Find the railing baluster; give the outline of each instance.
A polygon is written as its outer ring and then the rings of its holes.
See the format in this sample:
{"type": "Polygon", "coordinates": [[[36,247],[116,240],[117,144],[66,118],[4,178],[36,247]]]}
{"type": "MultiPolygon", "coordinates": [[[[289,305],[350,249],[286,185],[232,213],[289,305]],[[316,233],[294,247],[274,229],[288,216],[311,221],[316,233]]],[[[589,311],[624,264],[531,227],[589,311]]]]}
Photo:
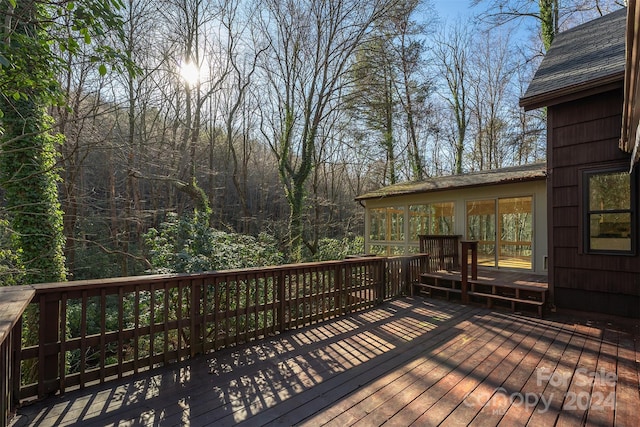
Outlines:
{"type": "Polygon", "coordinates": [[[134,369],[133,368],[134,373],[138,373],[139,367],[138,361],[139,359],[139,342],[140,320],[140,287],[136,285],[135,289],[134,316],[134,339],[133,337],[134,345],[133,351],[134,355],[133,363],[134,369]]]}
{"type": "Polygon", "coordinates": [[[68,301],[66,292],[61,295],[60,320],[60,325],[59,323],[60,333],[60,348],[59,367],[60,381],[59,385],[61,393],[64,393],[65,389],[66,369],[66,345],[67,323],[67,305],[68,301]]]}
{"type": "Polygon", "coordinates": [[[190,315],[191,319],[190,326],[190,336],[191,340],[190,345],[190,356],[192,357],[203,352],[201,342],[201,335],[202,333],[200,328],[201,298],[202,296],[201,287],[203,283],[202,279],[197,279],[193,278],[190,283],[189,292],[191,299],[191,310],[190,315]]]}
{"type": "Polygon", "coordinates": [[[164,363],[167,364],[169,363],[169,340],[170,336],[169,332],[170,306],[170,291],[169,283],[165,282],[163,285],[163,295],[164,299],[163,304],[163,317],[164,323],[163,332],[164,338],[163,343],[164,363]]]}
{"type": "Polygon", "coordinates": [[[147,366],[150,368],[153,367],[153,358],[155,351],[155,309],[155,288],[153,284],[151,284],[149,289],[150,293],[149,328],[149,341],[148,362],[147,366]]]}
{"type": "Polygon", "coordinates": [[[124,288],[120,287],[118,290],[118,343],[117,358],[118,362],[117,373],[118,378],[122,378],[123,374],[124,352],[124,340],[123,336],[124,326],[124,288]]]}
{"type": "Polygon", "coordinates": [[[100,292],[100,358],[99,367],[100,379],[100,383],[104,383],[105,379],[105,370],[106,348],[106,342],[105,338],[106,330],[106,291],[103,287],[100,292]]]}
{"type": "Polygon", "coordinates": [[[87,310],[88,300],[87,291],[83,290],[81,298],[81,314],[80,337],[80,387],[83,388],[86,382],[85,374],[87,369],[86,357],[87,351],[87,310]]]}

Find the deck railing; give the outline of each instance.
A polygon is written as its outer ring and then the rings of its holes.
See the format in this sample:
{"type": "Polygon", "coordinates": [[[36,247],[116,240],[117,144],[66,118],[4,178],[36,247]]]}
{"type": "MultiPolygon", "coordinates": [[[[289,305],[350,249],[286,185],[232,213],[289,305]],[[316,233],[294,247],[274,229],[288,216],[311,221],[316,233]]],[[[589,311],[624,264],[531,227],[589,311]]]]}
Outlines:
{"type": "MultiPolygon", "coordinates": [[[[373,307],[388,298],[406,294],[411,283],[419,280],[419,275],[425,268],[429,256],[422,254],[405,257],[366,257],[335,261],[191,274],[157,275],[32,285],[12,288],[32,292],[20,310],[14,310],[9,334],[1,336],[2,364],[0,374],[3,414],[0,425],[6,424],[11,410],[19,400],[44,397],[121,377],[212,351],[308,325],[348,313],[373,307]]],[[[5,302],[0,299],[0,308],[5,309],[5,302]]]]}
{"type": "Polygon", "coordinates": [[[0,412],[0,426],[5,426],[15,405],[15,396],[19,395],[20,379],[20,361],[19,356],[22,325],[22,315],[35,294],[34,290],[27,286],[18,287],[0,287],[0,412]]]}
{"type": "Polygon", "coordinates": [[[450,270],[460,269],[460,247],[461,235],[419,235],[420,253],[429,254],[429,271],[450,270]]]}

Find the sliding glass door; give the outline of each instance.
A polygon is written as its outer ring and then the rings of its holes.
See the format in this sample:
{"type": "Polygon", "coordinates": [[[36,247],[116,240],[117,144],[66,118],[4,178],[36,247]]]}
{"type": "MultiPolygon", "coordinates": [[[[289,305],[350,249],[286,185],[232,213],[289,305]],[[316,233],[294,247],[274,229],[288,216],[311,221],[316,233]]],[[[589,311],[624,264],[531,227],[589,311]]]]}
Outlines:
{"type": "Polygon", "coordinates": [[[532,269],[532,196],[527,197],[505,198],[469,201],[467,203],[467,240],[478,240],[478,263],[485,266],[532,269]]]}
{"type": "Polygon", "coordinates": [[[498,208],[499,214],[498,219],[499,223],[498,228],[500,231],[498,243],[498,267],[504,267],[532,269],[532,197],[520,197],[518,198],[511,198],[499,199],[498,204],[498,208]]]}
{"type": "Polygon", "coordinates": [[[496,267],[496,235],[495,231],[496,219],[496,202],[494,198],[489,200],[480,200],[467,202],[467,240],[478,240],[478,264],[486,266],[496,267]]]}

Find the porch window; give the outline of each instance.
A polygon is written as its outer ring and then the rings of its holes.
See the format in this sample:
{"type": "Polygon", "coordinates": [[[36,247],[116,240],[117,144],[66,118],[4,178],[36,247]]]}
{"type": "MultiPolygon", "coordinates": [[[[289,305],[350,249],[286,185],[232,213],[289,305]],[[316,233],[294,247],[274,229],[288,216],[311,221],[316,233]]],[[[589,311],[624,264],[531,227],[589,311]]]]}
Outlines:
{"type": "Polygon", "coordinates": [[[369,218],[369,232],[368,253],[380,255],[397,255],[419,253],[419,234],[436,234],[440,235],[455,234],[454,226],[455,202],[434,202],[436,203],[403,205],[388,207],[372,208],[368,210],[369,218]]]}
{"type": "Polygon", "coordinates": [[[414,205],[409,206],[409,240],[414,243],[419,241],[418,236],[422,234],[445,235],[450,234],[454,234],[454,202],[440,202],[428,204],[414,205]]]}
{"type": "Polygon", "coordinates": [[[401,206],[397,207],[389,207],[370,209],[370,227],[369,238],[371,245],[370,252],[381,255],[392,255],[404,253],[403,247],[405,238],[404,223],[404,207],[401,206]]]}
{"type": "Polygon", "coordinates": [[[631,253],[635,249],[632,237],[635,233],[633,220],[635,216],[633,208],[634,204],[632,200],[632,176],[625,171],[614,170],[607,171],[585,172],[584,179],[584,186],[586,190],[585,199],[585,239],[586,252],[593,253],[631,253]]]}

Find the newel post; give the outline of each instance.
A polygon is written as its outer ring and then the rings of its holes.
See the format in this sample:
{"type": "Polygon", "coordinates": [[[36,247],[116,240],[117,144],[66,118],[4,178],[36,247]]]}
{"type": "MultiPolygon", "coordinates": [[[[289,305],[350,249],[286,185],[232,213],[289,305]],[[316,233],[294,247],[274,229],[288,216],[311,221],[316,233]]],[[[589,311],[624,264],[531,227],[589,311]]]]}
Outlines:
{"type": "Polygon", "coordinates": [[[477,249],[478,241],[461,241],[461,256],[461,294],[462,302],[466,304],[469,302],[468,291],[468,254],[471,250],[472,260],[471,264],[472,274],[472,279],[477,279],[477,249]]]}
{"type": "MultiPolygon", "coordinates": [[[[402,260],[401,268],[403,275],[404,289],[405,295],[409,293],[413,287],[413,272],[411,267],[412,263],[410,257],[403,257],[402,260]]],[[[398,293],[400,293],[400,289],[398,289],[398,293]]]]}

